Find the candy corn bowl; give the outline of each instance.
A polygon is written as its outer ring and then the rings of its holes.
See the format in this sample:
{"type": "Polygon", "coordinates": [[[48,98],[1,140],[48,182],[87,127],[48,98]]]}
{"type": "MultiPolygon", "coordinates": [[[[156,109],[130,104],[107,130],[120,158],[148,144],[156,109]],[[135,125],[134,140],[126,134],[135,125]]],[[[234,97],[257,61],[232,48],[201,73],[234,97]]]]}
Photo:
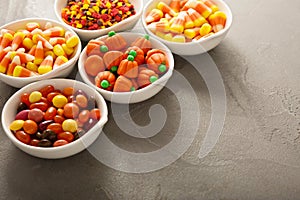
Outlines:
{"type": "MultiPolygon", "coordinates": [[[[102,68],[99,73],[98,71],[91,77],[87,67],[91,66],[86,64],[90,58],[94,58],[102,60],[98,55],[87,56],[89,45],[82,51],[78,63],[79,72],[84,82],[91,86],[96,90],[101,93],[106,100],[116,103],[128,104],[140,102],[149,99],[160,91],[165,85],[173,73],[174,63],[174,59],[170,50],[163,44],[154,38],[152,38],[145,34],[129,32],[119,32],[118,35],[125,39],[127,44],[123,49],[118,51],[112,50],[107,51],[103,56],[103,60],[105,62],[106,69],[102,68]],[[131,62],[133,63],[136,61],[129,61],[130,53],[129,49],[136,49],[137,54],[142,54],[142,60],[144,54],[143,50],[138,50],[138,46],[145,50],[147,48],[143,48],[135,42],[140,40],[148,42],[152,47],[148,49],[147,55],[149,61],[149,56],[154,52],[158,52],[158,55],[167,61],[166,65],[168,66],[167,71],[164,65],[160,65],[163,72],[161,73],[155,69],[149,67],[148,62],[138,65],[138,72],[135,78],[128,78],[128,74],[119,75],[124,68],[123,63],[127,64],[131,62]],[[111,64],[114,65],[118,65],[112,67],[108,70],[110,63],[106,64],[111,55],[116,53],[120,54],[123,60],[118,64],[111,64]],[[106,85],[101,83],[109,81],[108,87],[110,88],[104,89],[106,85]],[[110,74],[109,78],[102,79],[104,74],[110,74]],[[128,87],[129,84],[129,90],[123,90],[124,86],[128,87]],[[119,69],[114,71],[113,67],[117,67],[119,69]],[[155,76],[151,78],[151,74],[155,76]],[[133,92],[130,87],[133,87],[133,92]],[[100,83],[99,79],[103,81],[100,83]],[[120,79],[125,76],[126,78],[120,79]],[[130,81],[126,80],[127,77],[130,81]]],[[[103,36],[95,40],[102,42],[107,40],[110,36],[103,36]]],[[[134,60],[138,60],[136,56],[134,60]]],[[[130,74],[130,70],[126,72],[130,74]]],[[[88,43],[95,42],[94,40],[88,43]]],[[[116,59],[110,59],[115,61],[116,59]]]]}
{"type": "MultiPolygon", "coordinates": [[[[102,96],[92,88],[81,82],[69,79],[50,79],[32,83],[24,87],[15,93],[6,103],[3,108],[1,121],[3,129],[8,137],[12,142],[15,145],[20,149],[29,154],[37,157],[51,159],[64,158],[78,153],[86,148],[95,141],[101,132],[102,128],[107,121],[107,117],[108,113],[106,103],[102,96]],[[24,143],[25,136],[21,138],[21,140],[17,139],[17,133],[10,130],[12,122],[14,122],[17,117],[17,113],[20,113],[20,99],[23,93],[31,93],[34,91],[38,91],[50,85],[57,89],[63,91],[64,88],[72,87],[77,91],[84,91],[85,95],[92,98],[93,103],[91,107],[98,108],[100,111],[100,119],[88,129],[87,128],[85,134],[80,134],[80,137],[62,146],[46,146],[43,140],[37,137],[39,133],[26,135],[31,138],[31,142],[24,143]],[[41,143],[33,146],[34,141],[36,137],[41,143]]],[[[32,115],[28,114],[28,119],[36,120],[35,119],[39,114],[32,115]]],[[[41,121],[38,126],[38,131],[43,134],[45,133],[40,130],[41,126],[45,121],[41,121]]],[[[24,136],[24,132],[28,133],[25,127],[25,122],[31,120],[25,120],[21,133],[22,131],[24,136]]],[[[59,134],[55,133],[58,140],[60,138],[59,134]]],[[[45,118],[48,112],[46,111],[43,118],[45,118]]],[[[51,129],[49,124],[46,130],[51,129]]],[[[65,106],[63,111],[67,111],[65,106]]],[[[46,139],[50,140],[47,135],[46,139]]],[[[35,109],[31,109],[32,112],[35,109]]],[[[71,134],[77,134],[75,132],[71,134]]]]}
{"type": "MultiPolygon", "coordinates": [[[[132,29],[136,24],[140,18],[142,14],[143,6],[143,1],[141,0],[129,0],[129,3],[133,5],[135,12],[135,14],[126,18],[123,19],[117,23],[107,27],[103,28],[100,28],[101,24],[96,23],[98,28],[95,30],[88,30],[81,27],[82,28],[77,28],[77,24],[81,24],[80,27],[82,24],[82,22],[74,23],[73,25],[69,24],[67,25],[70,27],[76,32],[77,32],[80,37],[83,41],[88,41],[88,40],[102,36],[113,30],[116,31],[123,31],[132,29]]],[[[67,24],[62,17],[62,11],[67,5],[68,0],[56,0],[55,3],[55,13],[57,18],[62,22],[66,24],[67,24]]],[[[113,9],[112,3],[111,5],[107,5],[101,6],[96,5],[97,8],[93,9],[93,6],[91,6],[92,11],[91,15],[95,14],[99,16],[94,16],[102,20],[102,10],[104,15],[107,14],[108,10],[113,9]]],[[[81,16],[85,15],[86,14],[80,13],[75,13],[80,15],[81,16]]],[[[101,2],[101,0],[98,0],[94,2],[101,2]]],[[[115,15],[112,19],[116,19],[115,15]]],[[[117,5],[118,3],[119,2],[114,3],[117,5]]],[[[85,3],[87,4],[89,8],[89,4],[85,3]]],[[[107,21],[104,20],[106,24],[107,21]]],[[[77,9],[76,11],[73,12],[77,12],[77,9]]],[[[121,12],[124,13],[124,11],[121,12]]]]}
{"type": "MultiPolygon", "coordinates": [[[[171,15],[166,15],[166,12],[162,6],[164,4],[170,7],[171,3],[176,2],[176,0],[153,0],[148,2],[144,8],[142,16],[142,24],[146,32],[151,36],[162,42],[169,47],[172,52],[179,55],[197,55],[208,51],[216,47],[226,36],[232,24],[232,12],[226,3],[223,0],[190,0],[186,2],[190,2],[188,6],[184,7],[184,4],[177,8],[180,10],[175,14],[175,18],[171,15]],[[226,17],[225,25],[221,27],[217,24],[211,24],[216,22],[210,21],[215,13],[226,17]],[[209,7],[204,5],[208,10],[208,14],[204,12],[200,14],[201,9],[191,8],[189,7],[196,7],[194,3],[203,5],[203,1],[207,1],[217,7],[209,7]],[[165,11],[159,12],[154,14],[159,17],[150,23],[147,18],[152,10],[163,10],[165,11]],[[188,18],[194,20],[189,23],[184,13],[181,13],[180,9],[183,9],[189,15],[188,18]],[[181,20],[177,18],[184,19],[184,28],[182,24],[176,23],[181,20]],[[205,33],[207,30],[207,26],[213,31],[205,33]],[[202,30],[203,38],[200,34],[200,28],[203,26],[202,30]],[[194,14],[199,17],[193,18],[194,14]],[[157,27],[157,22],[163,22],[159,24],[157,27]],[[205,20],[202,15],[206,16],[205,20]],[[166,20],[166,16],[170,19],[166,20]],[[205,23],[205,29],[203,25],[205,23]]],[[[185,1],[177,1],[181,3],[185,1]]],[[[170,12],[173,14],[174,10],[170,12]]]]}
{"type": "MultiPolygon", "coordinates": [[[[12,37],[8,43],[3,47],[8,46],[5,48],[2,47],[0,64],[1,66],[0,80],[13,87],[20,88],[30,83],[41,80],[60,77],[67,77],[73,69],[79,57],[82,48],[80,40],[76,33],[66,25],[50,19],[42,18],[28,18],[12,22],[0,27],[0,29],[4,34],[9,30],[8,36],[12,37]],[[69,33],[73,39],[74,37],[77,43],[74,47],[67,49],[72,50],[66,55],[63,49],[62,54],[65,56],[58,56],[53,53],[56,45],[48,35],[46,39],[42,36],[46,26],[51,27],[59,27],[65,34],[69,33]],[[24,31],[23,40],[14,46],[14,40],[11,39],[17,35],[22,35],[23,33],[19,34],[20,30],[24,31]],[[48,63],[46,67],[47,71],[39,71],[42,73],[38,73],[38,66],[42,65],[41,61],[48,60],[51,64],[48,63]],[[26,29],[28,24],[34,24],[31,28],[36,30],[27,31],[26,29]],[[42,53],[42,58],[38,63],[40,64],[34,64],[36,60],[42,53]],[[37,23],[40,27],[38,28],[34,27],[37,23]],[[39,45],[39,54],[36,50],[39,45]],[[8,62],[4,61],[5,55],[8,62]],[[34,42],[34,38],[39,38],[34,42]],[[14,75],[13,70],[16,70],[14,75]],[[16,60],[16,64],[11,64],[15,62],[16,60]],[[53,44],[52,46],[49,41],[53,44]]],[[[62,39],[63,41],[67,40],[63,37],[53,37],[53,39],[58,38],[62,39]]],[[[61,45],[67,45],[61,42],[58,49],[62,49],[61,45]]],[[[49,32],[45,34],[53,34],[49,32]]]]}

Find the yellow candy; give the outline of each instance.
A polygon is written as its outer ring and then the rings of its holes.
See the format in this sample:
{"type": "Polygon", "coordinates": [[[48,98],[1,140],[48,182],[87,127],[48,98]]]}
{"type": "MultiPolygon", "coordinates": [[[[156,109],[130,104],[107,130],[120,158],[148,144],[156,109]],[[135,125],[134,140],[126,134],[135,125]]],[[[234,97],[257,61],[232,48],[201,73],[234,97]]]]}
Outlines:
{"type": "Polygon", "coordinates": [[[45,52],[45,57],[47,57],[49,55],[53,57],[55,60],[56,56],[53,51],[50,50],[45,52]]]}
{"type": "Polygon", "coordinates": [[[170,33],[164,35],[164,39],[168,41],[172,41],[173,37],[174,36],[170,33]]]}
{"type": "Polygon", "coordinates": [[[72,54],[74,51],[74,49],[69,47],[65,44],[62,44],[62,47],[64,51],[68,56],[72,54]]]}
{"type": "Polygon", "coordinates": [[[75,35],[71,36],[71,37],[67,39],[66,43],[67,47],[72,48],[74,48],[77,44],[78,46],[79,40],[80,39],[76,36],[75,35]]]}
{"type": "Polygon", "coordinates": [[[173,42],[184,43],[186,42],[185,37],[182,35],[178,35],[174,36],[172,40],[173,42]]]}
{"type": "Polygon", "coordinates": [[[43,74],[45,74],[51,71],[52,71],[52,67],[50,66],[42,66],[38,67],[38,73],[42,75],[43,74]]]}
{"type": "Polygon", "coordinates": [[[65,120],[62,124],[62,129],[67,132],[68,131],[73,133],[77,131],[78,127],[77,122],[75,120],[71,119],[69,119],[65,120]]]}
{"type": "Polygon", "coordinates": [[[38,68],[38,66],[32,62],[28,62],[26,65],[26,68],[31,71],[37,72],[38,68]]]}
{"type": "Polygon", "coordinates": [[[22,43],[25,48],[27,49],[31,49],[32,48],[34,44],[32,40],[29,38],[25,38],[22,43]]]}
{"type": "Polygon", "coordinates": [[[33,91],[35,92],[31,92],[29,96],[29,101],[30,103],[34,103],[40,101],[42,96],[41,92],[37,91],[33,91]]]}
{"type": "Polygon", "coordinates": [[[210,24],[206,23],[202,25],[199,32],[200,32],[200,35],[203,36],[208,35],[212,30],[212,28],[210,24]]]}
{"type": "Polygon", "coordinates": [[[53,51],[56,56],[60,56],[65,55],[65,53],[61,45],[58,44],[53,47],[53,51]]]}
{"type": "Polygon", "coordinates": [[[57,95],[53,98],[52,102],[55,107],[60,108],[64,107],[68,102],[68,99],[63,95],[57,95]]]}
{"type": "Polygon", "coordinates": [[[24,122],[23,120],[14,120],[10,125],[10,127],[9,125],[10,130],[15,131],[22,129],[24,122]]]}

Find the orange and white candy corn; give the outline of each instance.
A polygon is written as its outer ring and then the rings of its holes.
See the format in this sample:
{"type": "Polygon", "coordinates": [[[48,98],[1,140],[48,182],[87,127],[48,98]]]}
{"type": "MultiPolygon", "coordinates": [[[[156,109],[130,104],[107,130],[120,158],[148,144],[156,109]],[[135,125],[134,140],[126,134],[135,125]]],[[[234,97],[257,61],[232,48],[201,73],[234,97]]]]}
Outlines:
{"type": "Polygon", "coordinates": [[[16,66],[21,65],[20,57],[16,55],[11,62],[8,67],[6,74],[10,76],[14,75],[13,74],[13,72],[16,66]]]}
{"type": "Polygon", "coordinates": [[[158,21],[163,17],[163,12],[161,10],[157,9],[154,9],[150,11],[148,15],[147,15],[145,20],[147,24],[158,21]]]}
{"type": "Polygon", "coordinates": [[[225,13],[221,11],[218,11],[216,12],[209,17],[209,21],[212,26],[213,31],[216,33],[220,31],[225,28],[226,20],[227,18],[225,13]]]}
{"type": "Polygon", "coordinates": [[[167,13],[172,16],[174,17],[178,15],[177,14],[173,9],[172,11],[172,8],[165,3],[164,2],[160,2],[157,4],[157,8],[163,12],[163,13],[167,13]]]}

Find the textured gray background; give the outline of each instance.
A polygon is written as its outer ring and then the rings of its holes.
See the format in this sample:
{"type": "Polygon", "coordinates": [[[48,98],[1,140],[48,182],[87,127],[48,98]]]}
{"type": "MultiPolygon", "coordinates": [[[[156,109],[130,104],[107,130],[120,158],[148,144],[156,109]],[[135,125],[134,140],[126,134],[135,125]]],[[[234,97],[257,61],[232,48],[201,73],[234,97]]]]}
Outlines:
{"type": "MultiPolygon", "coordinates": [[[[226,0],[234,12],[234,20],[232,28],[225,40],[216,48],[208,53],[217,65],[224,80],[227,96],[227,114],[223,132],[217,144],[211,153],[203,159],[199,160],[197,155],[208,126],[210,115],[210,100],[207,88],[201,76],[196,76],[191,66],[179,56],[175,56],[176,69],[188,78],[198,95],[202,117],[198,133],[192,145],[186,153],[172,165],[158,171],[144,174],[132,174],[116,171],[102,164],[86,151],[72,157],[60,160],[45,160],[32,157],[17,149],[8,139],[1,128],[0,133],[0,199],[162,199],[299,199],[300,191],[300,92],[299,81],[300,73],[299,62],[300,43],[299,36],[300,2],[295,0],[288,1],[278,0],[248,0],[238,1],[226,0]]],[[[165,89],[148,101],[131,106],[132,116],[140,125],[146,124],[149,119],[144,117],[150,105],[162,102],[166,107],[167,112],[172,114],[165,128],[154,140],[162,145],[167,144],[172,138],[178,117],[176,98],[165,89]]],[[[0,0],[0,24],[26,17],[45,17],[54,18],[52,7],[53,0],[12,0],[8,1],[0,0]]],[[[104,129],[109,138],[120,147],[137,151],[143,151],[147,142],[133,139],[123,133],[115,127],[115,122],[111,119],[104,129]]],[[[0,82],[0,107],[1,111],[5,101],[17,90],[0,82]]],[[[75,69],[71,77],[75,78],[77,73],[75,69]]]]}

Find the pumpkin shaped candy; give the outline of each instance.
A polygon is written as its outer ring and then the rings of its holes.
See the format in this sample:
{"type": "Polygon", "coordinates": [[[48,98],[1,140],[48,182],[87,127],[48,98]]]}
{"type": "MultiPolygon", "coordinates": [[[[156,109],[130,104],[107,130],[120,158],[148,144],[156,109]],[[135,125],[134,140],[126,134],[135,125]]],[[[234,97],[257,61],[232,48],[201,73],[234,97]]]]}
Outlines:
{"type": "Polygon", "coordinates": [[[148,86],[149,85],[157,80],[158,80],[158,74],[156,74],[153,70],[147,69],[145,69],[141,71],[140,72],[137,79],[139,87],[143,88],[144,87],[148,86]]]}
{"type": "Polygon", "coordinates": [[[86,50],[86,52],[87,56],[94,55],[98,55],[102,57],[108,50],[108,47],[107,46],[103,41],[99,40],[90,40],[87,45],[86,50]]]}
{"type": "Polygon", "coordinates": [[[118,69],[119,64],[120,64],[123,59],[123,53],[120,51],[110,51],[106,53],[105,53],[103,57],[104,65],[105,63],[106,68],[112,72],[116,72],[118,69]]]}
{"type": "Polygon", "coordinates": [[[133,47],[130,47],[126,50],[125,55],[126,58],[128,55],[132,55],[133,56],[135,61],[137,61],[138,65],[140,65],[144,64],[145,60],[144,53],[140,48],[136,46],[131,46],[133,47]]]}
{"type": "Polygon", "coordinates": [[[152,49],[152,45],[149,39],[150,39],[150,36],[146,34],[144,37],[140,37],[135,40],[131,45],[132,46],[136,46],[143,50],[144,54],[146,55],[148,51],[152,49]]]}
{"type": "Polygon", "coordinates": [[[148,64],[148,68],[152,70],[158,74],[160,74],[159,75],[164,73],[168,70],[169,66],[169,63],[167,58],[164,52],[158,49],[153,49],[149,51],[148,52],[146,58],[146,63],[148,64]]]}
{"type": "Polygon", "coordinates": [[[135,61],[133,56],[132,55],[128,55],[127,59],[122,60],[120,64],[117,72],[119,75],[123,75],[129,78],[136,78],[138,75],[138,63],[135,61]]]}
{"type": "Polygon", "coordinates": [[[100,56],[96,55],[90,55],[86,60],[84,64],[84,68],[87,74],[91,76],[95,76],[100,72],[104,71],[105,69],[104,63],[102,58],[100,56]]]}
{"type": "Polygon", "coordinates": [[[116,79],[114,74],[109,71],[102,71],[104,72],[100,72],[95,78],[95,85],[100,88],[111,91],[113,89],[116,79]]]}
{"type": "Polygon", "coordinates": [[[119,34],[117,34],[113,31],[112,31],[108,33],[108,37],[105,39],[105,43],[111,51],[112,50],[121,50],[125,48],[126,48],[127,44],[127,43],[123,37],[119,34]]]}
{"type": "Polygon", "coordinates": [[[134,91],[133,85],[131,80],[127,78],[124,76],[120,75],[117,79],[114,86],[113,91],[114,92],[127,92],[134,91]]]}

